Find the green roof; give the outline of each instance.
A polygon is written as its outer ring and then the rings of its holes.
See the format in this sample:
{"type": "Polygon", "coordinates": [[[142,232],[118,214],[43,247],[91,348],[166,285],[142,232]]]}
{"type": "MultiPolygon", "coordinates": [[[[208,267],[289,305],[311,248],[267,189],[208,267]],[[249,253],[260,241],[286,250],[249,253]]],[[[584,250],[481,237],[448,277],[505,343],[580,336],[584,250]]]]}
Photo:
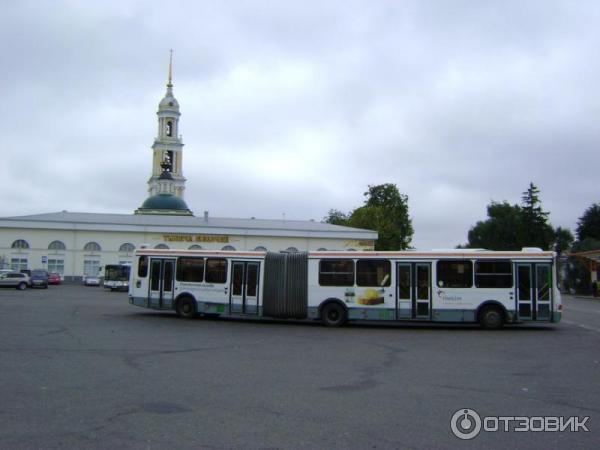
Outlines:
{"type": "Polygon", "coordinates": [[[140,208],[136,210],[136,214],[164,214],[187,215],[193,215],[182,198],[176,196],[171,194],[163,194],[165,193],[152,196],[146,199],[140,208]]]}

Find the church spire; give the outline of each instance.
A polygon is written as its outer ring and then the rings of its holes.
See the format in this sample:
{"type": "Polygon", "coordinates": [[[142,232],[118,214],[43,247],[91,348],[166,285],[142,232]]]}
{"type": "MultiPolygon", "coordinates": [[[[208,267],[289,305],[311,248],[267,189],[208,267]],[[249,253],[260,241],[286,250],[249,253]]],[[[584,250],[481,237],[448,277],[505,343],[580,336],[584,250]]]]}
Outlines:
{"type": "Polygon", "coordinates": [[[170,49],[169,70],[168,68],[168,82],[167,86],[168,88],[172,88],[172,61],[173,51],[174,50],[170,49]]]}
{"type": "Polygon", "coordinates": [[[173,94],[173,85],[172,81],[173,69],[173,50],[170,50],[166,94],[159,103],[157,112],[158,120],[158,134],[152,146],[153,154],[152,174],[148,182],[150,196],[167,192],[182,198],[185,187],[185,179],[182,172],[182,152],[183,144],[179,129],[179,119],[180,115],[179,104],[173,94]],[[165,171],[163,167],[164,160],[168,160],[169,170],[165,171]],[[164,183],[167,176],[170,183],[164,183]]]}

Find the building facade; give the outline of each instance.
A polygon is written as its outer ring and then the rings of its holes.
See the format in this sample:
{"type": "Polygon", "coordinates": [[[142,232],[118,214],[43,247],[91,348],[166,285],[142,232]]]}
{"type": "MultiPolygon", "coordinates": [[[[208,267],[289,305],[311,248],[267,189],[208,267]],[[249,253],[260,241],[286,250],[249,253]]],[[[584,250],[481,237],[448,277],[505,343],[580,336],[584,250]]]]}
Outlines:
{"type": "Polygon", "coordinates": [[[318,222],[248,219],[233,219],[185,216],[81,213],[63,212],[16,217],[0,218],[0,264],[17,270],[39,268],[59,273],[66,279],[76,281],[87,275],[102,275],[102,267],[108,264],[130,263],[135,249],[143,245],[153,248],[234,250],[300,251],[319,250],[358,250],[373,249],[376,232],[337,226],[318,222]]]}
{"type": "Polygon", "coordinates": [[[152,148],[152,172],[148,184],[149,196],[133,214],[113,214],[58,212],[15,217],[0,218],[0,268],[11,268],[15,270],[42,268],[61,274],[67,281],[76,281],[87,275],[102,275],[102,268],[108,264],[131,263],[134,250],[143,245],[156,248],[232,250],[300,251],[321,250],[373,250],[377,232],[310,221],[263,220],[251,219],[211,218],[206,211],[202,217],[195,217],[184,200],[185,180],[182,170],[183,145],[179,131],[179,105],[173,94],[172,57],[169,64],[167,91],[158,108],[158,133],[152,148]]]}

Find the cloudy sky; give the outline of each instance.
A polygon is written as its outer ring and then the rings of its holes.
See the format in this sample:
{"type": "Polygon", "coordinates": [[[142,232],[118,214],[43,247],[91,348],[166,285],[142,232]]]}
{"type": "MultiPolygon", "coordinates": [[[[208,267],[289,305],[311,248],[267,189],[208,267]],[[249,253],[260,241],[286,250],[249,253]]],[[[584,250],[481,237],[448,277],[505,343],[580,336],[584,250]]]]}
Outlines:
{"type": "Polygon", "coordinates": [[[543,204],[554,226],[573,227],[588,205],[600,201],[600,53],[600,3],[596,1],[349,0],[291,1],[33,1],[4,2],[0,22],[3,64],[0,73],[0,136],[2,195],[0,217],[60,211],[132,213],[146,198],[151,166],[151,147],[157,130],[156,109],[165,92],[169,49],[174,49],[174,93],[181,106],[180,132],[183,136],[187,204],[199,216],[207,209],[212,216],[321,220],[332,207],[346,212],[362,205],[368,184],[394,183],[407,196],[415,232],[412,244],[418,248],[449,248],[466,241],[469,228],[484,217],[490,200],[518,203],[530,180],[540,187],[543,204]]]}

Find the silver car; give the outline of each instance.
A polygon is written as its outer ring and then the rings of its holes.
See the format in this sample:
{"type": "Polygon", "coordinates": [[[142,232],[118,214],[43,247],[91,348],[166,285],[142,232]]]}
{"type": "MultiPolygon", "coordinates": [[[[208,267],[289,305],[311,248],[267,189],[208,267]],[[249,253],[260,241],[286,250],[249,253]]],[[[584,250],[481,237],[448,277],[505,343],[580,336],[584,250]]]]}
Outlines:
{"type": "Polygon", "coordinates": [[[26,274],[18,272],[12,272],[0,273],[0,287],[13,287],[20,290],[23,290],[30,286],[30,277],[26,274]]]}
{"type": "Polygon", "coordinates": [[[96,276],[84,276],[84,280],[83,281],[85,286],[100,286],[100,278],[96,276]]]}

